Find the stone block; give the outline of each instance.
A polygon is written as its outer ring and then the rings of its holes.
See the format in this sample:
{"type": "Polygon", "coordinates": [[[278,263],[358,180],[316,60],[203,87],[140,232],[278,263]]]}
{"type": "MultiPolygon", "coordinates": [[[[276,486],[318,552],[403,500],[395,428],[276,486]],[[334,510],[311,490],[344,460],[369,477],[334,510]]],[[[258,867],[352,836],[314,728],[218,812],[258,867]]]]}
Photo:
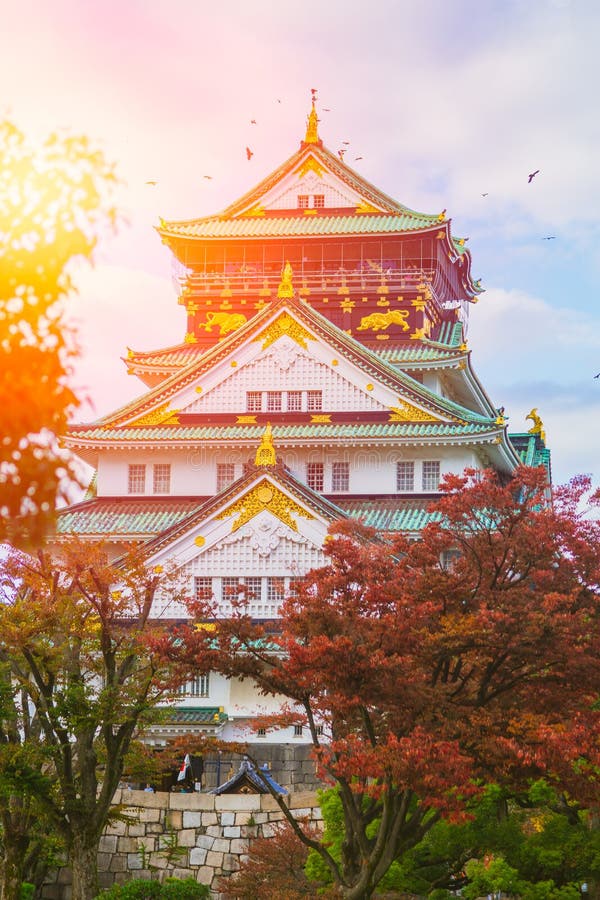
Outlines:
{"type": "Polygon", "coordinates": [[[204,812],[202,815],[202,825],[207,826],[214,825],[218,823],[218,817],[216,812],[204,812]]]}
{"type": "Polygon", "coordinates": [[[208,851],[206,861],[206,865],[212,868],[217,869],[221,869],[224,855],[222,852],[208,851]]]}
{"type": "Polygon", "coordinates": [[[168,864],[166,859],[163,854],[157,852],[157,853],[150,853],[149,863],[151,867],[158,870],[162,869],[166,869],[168,864]]]}
{"type": "Polygon", "coordinates": [[[202,866],[198,869],[197,876],[197,882],[210,886],[214,877],[214,871],[211,867],[207,866],[202,866]]]}
{"type": "Polygon", "coordinates": [[[133,853],[138,851],[141,843],[148,844],[145,835],[138,837],[118,837],[118,851],[121,853],[133,853]]]}
{"type": "Polygon", "coordinates": [[[231,853],[233,854],[240,855],[248,852],[249,845],[249,841],[245,839],[242,838],[238,839],[233,839],[231,842],[231,853]]]}
{"type": "Polygon", "coordinates": [[[164,833],[164,828],[161,822],[150,822],[145,825],[146,833],[148,835],[159,835],[164,833]]]}
{"type": "Polygon", "coordinates": [[[106,835],[125,835],[127,827],[127,823],[123,821],[113,821],[106,827],[105,832],[106,835]]]}
{"type": "Polygon", "coordinates": [[[181,810],[170,810],[167,815],[166,823],[171,829],[178,830],[184,827],[183,824],[183,814],[181,810]]]}
{"type": "Polygon", "coordinates": [[[207,849],[196,847],[191,850],[189,859],[190,865],[197,866],[203,866],[205,863],[208,851],[207,849]]]}
{"type": "Polygon", "coordinates": [[[223,868],[224,872],[234,872],[238,870],[240,866],[239,856],[232,854],[225,854],[223,861],[223,868]]]}
{"type": "Polygon", "coordinates": [[[240,826],[236,826],[232,825],[233,826],[227,826],[223,828],[223,838],[239,838],[241,835],[241,830],[240,826]]]}
{"type": "Polygon", "coordinates": [[[97,867],[99,872],[105,872],[109,870],[111,855],[110,853],[97,853],[97,867]]]}
{"type": "Polygon", "coordinates": [[[169,808],[173,810],[206,811],[214,811],[216,797],[211,794],[196,792],[189,794],[183,794],[173,793],[166,795],[169,799],[169,808]]]}
{"type": "Polygon", "coordinates": [[[161,820],[161,814],[162,810],[157,808],[145,808],[140,810],[139,817],[139,821],[145,823],[151,822],[155,823],[161,820]]]}
{"type": "Polygon", "coordinates": [[[114,883],[114,878],[113,874],[108,871],[99,872],[98,873],[98,884],[101,889],[107,889],[111,887],[114,883]]]}
{"type": "Polygon", "coordinates": [[[287,800],[287,804],[290,809],[294,809],[317,806],[318,804],[317,798],[315,792],[303,791],[289,793],[287,800]]]}
{"type": "Polygon", "coordinates": [[[139,853],[127,853],[127,868],[129,871],[140,870],[142,869],[142,861],[139,853]]]}
{"type": "Polygon", "coordinates": [[[164,809],[168,808],[170,794],[163,792],[130,791],[124,790],[122,794],[122,802],[124,805],[133,806],[141,808],[153,808],[164,809]]]}
{"type": "Polygon", "coordinates": [[[254,794],[250,795],[238,794],[223,794],[214,797],[216,810],[229,810],[240,811],[245,810],[252,811],[261,809],[261,800],[265,795],[254,794]]]}
{"type": "Polygon", "coordinates": [[[268,812],[276,809],[280,809],[275,799],[270,795],[257,795],[260,799],[260,810],[268,812]]]}
{"type": "Polygon", "coordinates": [[[221,826],[231,826],[235,824],[235,813],[231,811],[225,811],[221,813],[221,826]]]}
{"type": "Polygon", "coordinates": [[[217,852],[226,853],[230,852],[231,841],[221,838],[215,838],[213,843],[212,850],[217,852]]]}
{"type": "Polygon", "coordinates": [[[220,837],[222,833],[222,828],[218,825],[207,826],[205,833],[210,836],[215,837],[220,837]]]}
{"type": "Polygon", "coordinates": [[[215,838],[209,835],[198,835],[195,843],[196,847],[202,848],[208,850],[212,848],[215,838]]]}
{"type": "Polygon", "coordinates": [[[196,833],[194,828],[190,828],[188,829],[183,829],[177,831],[178,842],[181,847],[192,847],[196,846],[196,833]]]}
{"type": "Polygon", "coordinates": [[[246,839],[254,839],[258,837],[259,833],[259,824],[254,826],[240,826],[240,837],[246,839]]]}
{"type": "Polygon", "coordinates": [[[99,844],[99,852],[110,853],[115,853],[117,849],[117,836],[102,835],[100,839],[99,844]]]}
{"type": "Polygon", "coordinates": [[[202,816],[200,812],[190,811],[184,810],[182,816],[183,824],[183,828],[193,828],[200,827],[202,820],[202,816]]]}
{"type": "Polygon", "coordinates": [[[124,856],[117,854],[112,857],[110,868],[110,872],[121,872],[126,871],[126,860],[124,856]]]}
{"type": "Polygon", "coordinates": [[[303,808],[293,809],[291,811],[294,818],[297,819],[310,819],[312,810],[308,807],[303,808]]]}

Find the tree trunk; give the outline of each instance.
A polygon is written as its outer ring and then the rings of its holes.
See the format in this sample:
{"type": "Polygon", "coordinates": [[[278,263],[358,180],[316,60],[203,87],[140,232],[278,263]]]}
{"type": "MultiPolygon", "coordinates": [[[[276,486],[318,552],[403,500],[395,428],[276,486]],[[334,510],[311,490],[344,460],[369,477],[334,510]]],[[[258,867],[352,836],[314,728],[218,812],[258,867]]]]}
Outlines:
{"type": "Polygon", "coordinates": [[[0,900],[19,900],[23,876],[23,856],[20,847],[15,847],[5,843],[1,867],[1,877],[0,900]]]}
{"type": "Polygon", "coordinates": [[[69,856],[72,875],[72,900],[93,900],[98,894],[97,859],[99,840],[95,837],[84,832],[74,836],[71,844],[69,856]]]}

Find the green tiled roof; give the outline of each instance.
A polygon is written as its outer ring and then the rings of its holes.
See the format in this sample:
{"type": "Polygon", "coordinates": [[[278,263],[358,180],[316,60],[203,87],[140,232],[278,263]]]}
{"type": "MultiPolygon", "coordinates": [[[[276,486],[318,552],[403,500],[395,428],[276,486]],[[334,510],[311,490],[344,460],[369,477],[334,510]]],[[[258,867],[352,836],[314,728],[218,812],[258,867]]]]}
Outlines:
{"type": "Polygon", "coordinates": [[[399,532],[415,532],[419,531],[432,521],[440,521],[441,514],[427,511],[431,501],[415,499],[404,499],[400,497],[394,498],[348,499],[336,498],[337,505],[350,517],[361,520],[368,526],[375,528],[380,531],[399,532]]]}
{"type": "Polygon", "coordinates": [[[216,217],[200,219],[190,222],[179,222],[166,223],[161,230],[168,235],[193,238],[279,237],[311,236],[379,234],[416,231],[430,228],[437,224],[435,217],[416,214],[356,214],[350,215],[280,216],[246,217],[231,219],[216,217]]]}
{"type": "Polygon", "coordinates": [[[134,534],[152,536],[172,526],[187,516],[202,504],[204,498],[147,498],[131,499],[127,497],[111,498],[97,497],[59,511],[57,518],[57,533],[63,535],[72,533],[105,536],[134,534]]]}
{"type": "MultiPolygon", "coordinates": [[[[277,424],[273,426],[273,437],[275,442],[309,439],[328,440],[408,438],[445,438],[475,436],[502,431],[491,420],[479,416],[477,422],[468,424],[423,422],[277,424]]],[[[73,428],[69,434],[69,444],[76,446],[84,442],[91,441],[95,443],[117,441],[124,443],[134,443],[158,441],[179,442],[185,441],[202,442],[206,441],[223,442],[242,440],[256,446],[264,431],[264,425],[186,425],[127,427],[100,427],[92,425],[73,428]]]]}
{"type": "Polygon", "coordinates": [[[412,344],[414,345],[400,346],[378,350],[372,350],[383,360],[392,364],[403,364],[410,368],[410,363],[425,362],[434,362],[457,358],[457,353],[455,348],[442,348],[435,346],[429,346],[425,344],[412,344]]]}
{"type": "Polygon", "coordinates": [[[161,724],[200,725],[217,725],[222,724],[228,720],[227,714],[219,707],[189,707],[182,706],[175,708],[158,707],[157,711],[161,713],[161,724]]]}
{"type": "Polygon", "coordinates": [[[201,355],[205,349],[193,344],[185,343],[168,348],[149,351],[137,351],[130,357],[125,360],[128,364],[140,366],[147,365],[151,366],[176,367],[181,367],[186,365],[201,355]]]}
{"type": "Polygon", "coordinates": [[[522,463],[528,466],[543,466],[549,470],[551,454],[550,450],[545,447],[538,435],[527,432],[521,433],[509,434],[509,439],[516,451],[522,463]]]}

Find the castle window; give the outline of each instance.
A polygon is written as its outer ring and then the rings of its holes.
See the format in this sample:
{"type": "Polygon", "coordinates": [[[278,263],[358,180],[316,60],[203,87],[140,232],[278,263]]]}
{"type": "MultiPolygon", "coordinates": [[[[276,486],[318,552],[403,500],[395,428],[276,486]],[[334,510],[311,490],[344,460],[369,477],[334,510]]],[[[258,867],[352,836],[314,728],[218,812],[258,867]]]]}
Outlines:
{"type": "Polygon", "coordinates": [[[284,579],[280,577],[267,577],[267,603],[271,605],[270,614],[276,614],[281,603],[283,603],[285,586],[284,579]]]}
{"type": "Polygon", "coordinates": [[[322,725],[317,725],[316,728],[316,732],[317,736],[323,736],[324,734],[324,726],[322,725]]]}
{"type": "Polygon", "coordinates": [[[332,463],[332,491],[339,492],[347,492],[349,489],[349,463],[342,461],[332,463]]]}
{"type": "Polygon", "coordinates": [[[303,726],[301,725],[294,725],[294,737],[302,737],[303,733],[303,726]]]}
{"type": "Polygon", "coordinates": [[[423,461],[422,480],[422,487],[423,491],[436,491],[439,489],[440,475],[440,461],[423,461]]]}
{"type": "Polygon", "coordinates": [[[194,579],[194,595],[196,600],[212,600],[212,577],[196,576],[194,579]]]}
{"type": "Polygon", "coordinates": [[[244,580],[245,584],[246,594],[249,603],[257,604],[261,604],[262,581],[262,577],[246,577],[244,580]]]}
{"type": "Polygon", "coordinates": [[[303,209],[309,208],[309,195],[297,195],[297,202],[298,208],[303,209]]]}
{"type": "Polygon", "coordinates": [[[323,491],[324,481],[324,467],[323,463],[317,462],[312,462],[307,464],[306,472],[307,476],[307,485],[314,490],[319,491],[323,491]]]}
{"type": "Polygon", "coordinates": [[[300,411],[302,408],[302,391],[287,391],[287,411],[300,411]]]}
{"type": "Polygon", "coordinates": [[[318,390],[308,390],[307,393],[307,411],[316,411],[322,409],[322,391],[318,390]]]}
{"type": "Polygon", "coordinates": [[[325,204],[325,199],[324,195],[319,194],[313,196],[313,208],[317,209],[324,208],[325,204]]]}
{"type": "Polygon", "coordinates": [[[235,479],[235,465],[232,463],[217,463],[217,482],[216,487],[218,493],[228,487],[235,479]]]}
{"type": "Polygon", "coordinates": [[[153,494],[166,494],[170,493],[171,485],[171,468],[170,464],[155,464],[153,467],[153,494]]]}
{"type": "Polygon", "coordinates": [[[396,467],[396,490],[400,492],[410,492],[414,491],[414,462],[397,462],[396,467]]]}
{"type": "Polygon", "coordinates": [[[262,727],[259,727],[256,732],[257,737],[265,737],[266,735],[266,728],[262,727]]]}
{"type": "Polygon", "coordinates": [[[142,464],[130,464],[128,467],[128,494],[145,493],[145,482],[146,466],[142,464]]]}
{"type": "Polygon", "coordinates": [[[209,674],[196,676],[178,689],[178,694],[194,697],[209,697],[209,674]]]}
{"type": "Polygon", "coordinates": [[[258,391],[251,391],[246,393],[246,410],[249,412],[260,412],[262,408],[262,392],[258,391]]]}
{"type": "Polygon", "coordinates": [[[278,412],[282,410],[282,391],[267,391],[267,411],[272,412],[278,412]]]}

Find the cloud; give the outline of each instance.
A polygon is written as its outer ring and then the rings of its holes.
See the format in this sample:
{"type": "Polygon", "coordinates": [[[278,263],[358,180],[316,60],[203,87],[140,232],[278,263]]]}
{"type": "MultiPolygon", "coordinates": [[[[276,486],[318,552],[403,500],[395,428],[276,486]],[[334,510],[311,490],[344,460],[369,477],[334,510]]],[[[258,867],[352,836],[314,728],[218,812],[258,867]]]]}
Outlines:
{"type": "Polygon", "coordinates": [[[491,289],[483,295],[480,303],[472,310],[469,339],[474,367],[484,386],[497,405],[505,405],[510,419],[510,431],[529,430],[525,417],[532,407],[537,407],[546,427],[556,480],[564,481],[578,472],[589,472],[600,481],[600,380],[593,377],[600,369],[600,320],[590,315],[582,315],[567,307],[553,308],[542,300],[518,290],[491,289]]]}

